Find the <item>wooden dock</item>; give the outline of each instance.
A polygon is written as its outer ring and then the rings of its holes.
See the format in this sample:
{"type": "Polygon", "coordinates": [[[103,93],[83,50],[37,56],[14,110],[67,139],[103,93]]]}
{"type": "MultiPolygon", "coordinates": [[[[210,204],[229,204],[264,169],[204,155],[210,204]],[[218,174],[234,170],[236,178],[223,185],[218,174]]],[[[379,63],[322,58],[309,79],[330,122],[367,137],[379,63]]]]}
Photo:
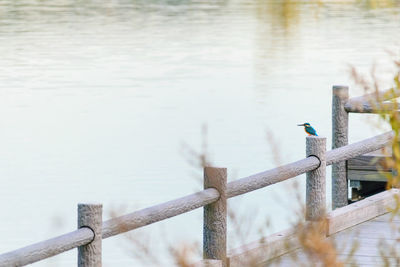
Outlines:
{"type": "MultiPolygon", "coordinates": [[[[345,266],[400,266],[399,260],[400,218],[392,218],[392,214],[385,214],[349,228],[335,234],[326,238],[332,241],[337,247],[337,259],[345,266]]],[[[299,248],[291,252],[271,260],[267,262],[264,266],[278,266],[282,267],[291,266],[326,266],[299,248]]]]}
{"type": "Polygon", "coordinates": [[[327,220],[322,222],[323,228],[313,228],[319,231],[317,239],[311,232],[310,228],[305,228],[307,224],[291,228],[233,250],[228,253],[230,266],[349,266],[400,266],[400,218],[388,210],[398,208],[397,200],[400,196],[400,192],[397,188],[372,196],[350,205],[331,211],[327,216],[327,220]],[[311,242],[311,246],[307,246],[304,242],[311,242]],[[333,249],[326,249],[332,244],[333,249]],[[307,237],[302,236],[306,231],[307,237]]]}
{"type": "MultiPolygon", "coordinates": [[[[392,214],[386,214],[375,218],[354,226],[328,237],[337,247],[337,259],[345,266],[399,266],[399,255],[400,221],[397,217],[392,220],[392,214]]],[[[311,256],[299,248],[292,252],[285,254],[266,263],[264,266],[278,266],[282,267],[291,266],[326,266],[322,263],[317,261],[311,256]]]]}

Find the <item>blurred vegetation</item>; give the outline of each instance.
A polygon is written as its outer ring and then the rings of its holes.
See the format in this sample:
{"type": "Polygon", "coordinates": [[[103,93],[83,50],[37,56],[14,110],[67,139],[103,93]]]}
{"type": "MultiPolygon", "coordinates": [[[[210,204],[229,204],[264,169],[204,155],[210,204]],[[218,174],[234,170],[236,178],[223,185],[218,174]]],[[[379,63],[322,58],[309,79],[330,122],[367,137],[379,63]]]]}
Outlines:
{"type": "MultiPolygon", "coordinates": [[[[393,59],[393,71],[392,75],[391,88],[385,88],[381,85],[383,81],[379,80],[376,65],[372,68],[369,75],[364,75],[360,73],[353,67],[351,71],[355,83],[363,89],[366,94],[370,96],[368,100],[369,104],[375,109],[380,119],[380,122],[389,125],[395,135],[390,148],[384,148],[382,151],[385,156],[385,160],[380,162],[382,170],[388,168],[392,169],[392,173],[381,172],[387,179],[386,189],[396,188],[400,188],[400,106],[398,100],[400,93],[400,57],[394,53],[388,52],[393,59]]],[[[400,256],[398,248],[400,244],[400,240],[396,239],[391,245],[387,240],[381,240],[379,248],[382,266],[399,266],[400,262],[400,256]]],[[[395,207],[388,207],[388,211],[391,212],[391,222],[395,217],[399,218],[400,214],[400,197],[394,194],[395,202],[395,207]]],[[[382,1],[382,3],[374,3],[379,1],[366,1],[373,7],[379,6],[390,7],[393,1],[382,1]]],[[[400,228],[393,224],[391,226],[395,232],[400,232],[400,228]]],[[[370,164],[376,164],[376,161],[370,164]]]]}
{"type": "Polygon", "coordinates": [[[400,178],[399,174],[400,166],[400,125],[399,106],[397,98],[400,94],[400,60],[393,60],[394,71],[392,83],[392,88],[382,88],[381,83],[376,72],[376,67],[373,67],[370,73],[370,77],[366,77],[358,72],[355,68],[352,68],[352,76],[358,86],[359,86],[363,89],[365,93],[370,95],[370,98],[367,100],[371,106],[375,109],[381,120],[381,122],[388,124],[394,133],[394,137],[391,148],[383,151],[387,157],[383,164],[382,169],[387,168],[394,170],[391,175],[382,172],[388,180],[387,189],[400,187],[400,178]],[[378,92],[385,92],[383,94],[378,92]]]}
{"type": "Polygon", "coordinates": [[[394,7],[399,6],[399,1],[395,0],[357,0],[357,2],[363,6],[368,9],[386,8],[390,8],[394,7]]]}

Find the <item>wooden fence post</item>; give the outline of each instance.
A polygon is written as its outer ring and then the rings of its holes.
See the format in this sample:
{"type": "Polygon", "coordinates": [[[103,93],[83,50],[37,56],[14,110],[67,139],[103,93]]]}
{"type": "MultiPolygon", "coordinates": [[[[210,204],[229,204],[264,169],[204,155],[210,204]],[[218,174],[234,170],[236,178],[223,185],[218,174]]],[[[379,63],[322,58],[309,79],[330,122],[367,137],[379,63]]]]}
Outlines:
{"type": "Polygon", "coordinates": [[[306,177],[306,220],[317,220],[321,218],[325,213],[326,201],[326,138],[317,136],[307,136],[306,139],[306,153],[307,157],[313,156],[317,157],[320,161],[320,166],[316,169],[312,171],[307,172],[306,177]]]}
{"type": "MultiPolygon", "coordinates": [[[[348,113],[345,109],[344,106],[349,98],[348,91],[348,86],[333,86],[332,111],[332,149],[333,149],[348,145],[348,113]]],[[[347,161],[342,161],[332,165],[332,207],[333,209],[345,206],[348,204],[348,190],[347,167],[347,161]]]]}
{"type": "Polygon", "coordinates": [[[223,267],[227,267],[227,261],[226,257],[227,253],[227,201],[226,193],[227,183],[227,168],[220,168],[204,167],[204,189],[211,188],[218,190],[220,197],[217,201],[208,205],[204,206],[203,242],[203,255],[204,259],[212,259],[221,260],[223,267]]]}
{"type": "Polygon", "coordinates": [[[87,227],[93,231],[94,235],[92,242],[86,245],[78,247],[78,267],[101,267],[102,263],[102,204],[78,204],[78,228],[87,227]]]}

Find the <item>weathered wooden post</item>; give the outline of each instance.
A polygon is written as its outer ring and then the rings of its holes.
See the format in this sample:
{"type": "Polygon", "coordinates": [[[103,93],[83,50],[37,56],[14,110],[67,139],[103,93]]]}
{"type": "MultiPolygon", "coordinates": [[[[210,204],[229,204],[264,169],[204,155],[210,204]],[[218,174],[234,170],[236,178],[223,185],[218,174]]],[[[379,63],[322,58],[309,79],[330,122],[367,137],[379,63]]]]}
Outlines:
{"type": "Polygon", "coordinates": [[[204,207],[203,241],[203,255],[204,259],[212,259],[221,260],[223,267],[227,267],[227,261],[226,257],[227,253],[227,201],[226,193],[227,183],[227,168],[222,168],[204,167],[204,189],[211,188],[215,188],[220,194],[220,198],[215,202],[205,206],[204,207]]]}
{"type": "Polygon", "coordinates": [[[320,219],[324,215],[326,206],[326,156],[325,158],[326,150],[326,138],[317,136],[307,136],[306,139],[306,156],[308,157],[313,156],[318,158],[320,162],[319,167],[313,171],[307,172],[306,177],[306,220],[310,220],[312,221],[320,219]]]}
{"type": "Polygon", "coordinates": [[[93,231],[94,235],[92,242],[86,245],[78,247],[78,267],[101,267],[102,263],[102,204],[78,204],[78,228],[87,227],[93,231]]]}
{"type": "MultiPolygon", "coordinates": [[[[332,149],[333,149],[348,145],[348,113],[345,109],[344,106],[347,101],[349,97],[348,92],[348,86],[337,86],[333,86],[332,113],[332,149]]],[[[342,161],[332,165],[332,207],[333,209],[345,206],[348,204],[348,192],[347,169],[347,161],[342,161]]]]}

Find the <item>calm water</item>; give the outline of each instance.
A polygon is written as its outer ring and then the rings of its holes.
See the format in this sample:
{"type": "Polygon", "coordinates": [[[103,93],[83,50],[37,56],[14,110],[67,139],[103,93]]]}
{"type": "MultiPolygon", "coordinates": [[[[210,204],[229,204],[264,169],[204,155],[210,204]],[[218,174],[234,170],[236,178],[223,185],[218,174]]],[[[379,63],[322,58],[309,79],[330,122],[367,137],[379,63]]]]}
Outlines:
{"type": "MultiPolygon", "coordinates": [[[[215,165],[229,168],[230,181],[304,157],[304,131],[295,125],[309,120],[331,145],[331,85],[352,83],[349,73],[349,64],[367,72],[375,62],[384,71],[391,70],[387,49],[399,56],[400,24],[400,4],[396,1],[352,1],[330,3],[326,1],[193,1],[6,1],[0,1],[0,211],[0,253],[76,229],[76,203],[90,201],[104,203],[104,219],[175,198],[201,189],[201,170],[190,162],[194,160],[187,149],[200,152],[205,138],[209,156],[215,165]]],[[[247,227],[253,230],[242,238],[251,242],[268,215],[271,225],[267,230],[273,232],[287,227],[295,220],[294,211],[299,205],[290,181],[230,201],[230,206],[248,220],[247,227]]],[[[164,243],[201,242],[202,212],[198,211],[132,232],[156,247],[169,247],[164,243]]],[[[104,266],[130,266],[134,264],[132,247],[125,237],[115,237],[104,241],[104,266]]],[[[381,131],[372,128],[366,120],[371,116],[351,116],[351,141],[363,139],[381,131]]],[[[73,251],[35,265],[40,266],[74,266],[77,252],[73,251]]],[[[230,227],[230,246],[243,242],[235,227],[230,227]]],[[[305,177],[299,177],[301,197],[305,177]]],[[[353,87],[350,94],[357,95],[362,92],[353,87]]]]}

